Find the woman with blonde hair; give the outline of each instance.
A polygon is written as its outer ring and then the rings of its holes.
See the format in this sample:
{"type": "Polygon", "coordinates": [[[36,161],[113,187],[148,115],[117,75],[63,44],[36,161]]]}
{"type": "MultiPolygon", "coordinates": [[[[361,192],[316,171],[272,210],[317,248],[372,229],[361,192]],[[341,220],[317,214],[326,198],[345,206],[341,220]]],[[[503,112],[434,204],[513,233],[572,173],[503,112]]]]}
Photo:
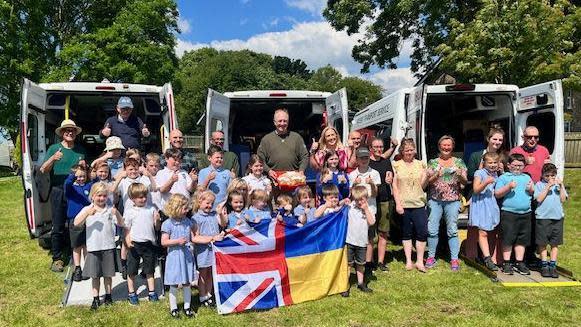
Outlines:
{"type": "Polygon", "coordinates": [[[348,160],[347,150],[340,141],[340,136],[337,130],[333,126],[328,126],[323,129],[318,143],[314,138],[310,149],[310,161],[311,167],[317,171],[321,170],[323,166],[326,154],[331,151],[335,151],[339,158],[339,169],[344,170],[347,168],[348,160]]]}

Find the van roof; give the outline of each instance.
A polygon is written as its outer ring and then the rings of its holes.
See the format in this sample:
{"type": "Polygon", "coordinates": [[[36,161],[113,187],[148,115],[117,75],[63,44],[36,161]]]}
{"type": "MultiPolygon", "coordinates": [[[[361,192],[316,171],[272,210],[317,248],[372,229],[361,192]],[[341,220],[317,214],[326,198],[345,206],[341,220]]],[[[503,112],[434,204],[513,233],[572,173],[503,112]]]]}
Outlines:
{"type": "MultiPolygon", "coordinates": [[[[518,86],[509,84],[474,84],[474,90],[470,91],[458,91],[462,93],[468,93],[497,92],[505,92],[518,91],[518,86]]],[[[427,90],[428,94],[439,93],[452,93],[456,91],[447,91],[445,87],[455,85],[453,84],[446,84],[444,85],[428,85],[427,90]]]]}
{"type": "Polygon", "coordinates": [[[88,92],[109,92],[116,93],[120,92],[135,93],[159,93],[163,90],[161,86],[140,84],[118,83],[112,83],[104,81],[106,82],[73,82],[51,83],[40,83],[39,86],[48,91],[65,91],[88,92]]]}
{"type": "Polygon", "coordinates": [[[249,90],[247,91],[225,92],[224,95],[230,98],[251,98],[274,99],[303,99],[307,98],[320,99],[325,99],[332,94],[328,92],[315,91],[301,90],[249,90]]]}

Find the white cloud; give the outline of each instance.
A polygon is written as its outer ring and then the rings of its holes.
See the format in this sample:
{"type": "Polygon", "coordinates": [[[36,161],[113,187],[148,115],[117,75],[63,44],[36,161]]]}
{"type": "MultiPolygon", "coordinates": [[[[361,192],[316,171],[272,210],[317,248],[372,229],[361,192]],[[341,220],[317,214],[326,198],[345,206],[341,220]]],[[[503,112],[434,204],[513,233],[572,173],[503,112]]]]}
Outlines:
{"type": "Polygon", "coordinates": [[[187,34],[191,32],[191,26],[189,20],[186,19],[182,17],[179,17],[178,22],[178,27],[180,30],[182,34],[187,34]]]}
{"type": "MultiPolygon", "coordinates": [[[[194,43],[178,39],[176,50],[177,56],[182,56],[185,51],[194,50],[204,47],[211,47],[220,50],[238,50],[247,49],[257,52],[303,60],[308,65],[309,69],[316,69],[330,64],[345,76],[356,76],[370,80],[382,86],[386,92],[392,92],[398,88],[412,86],[415,81],[409,68],[400,68],[396,70],[386,70],[364,75],[360,74],[361,65],[353,60],[351,56],[351,50],[362,35],[358,34],[349,36],[344,32],[335,31],[327,22],[311,22],[307,23],[296,23],[289,31],[275,32],[268,32],[255,35],[246,40],[235,39],[231,40],[213,41],[209,43],[194,43]]],[[[411,52],[410,42],[404,42],[398,62],[403,66],[409,62],[409,56],[411,52]]]]}
{"type": "Polygon", "coordinates": [[[290,7],[305,11],[309,13],[314,16],[320,16],[327,3],[327,0],[285,0],[285,3],[290,7]]]}

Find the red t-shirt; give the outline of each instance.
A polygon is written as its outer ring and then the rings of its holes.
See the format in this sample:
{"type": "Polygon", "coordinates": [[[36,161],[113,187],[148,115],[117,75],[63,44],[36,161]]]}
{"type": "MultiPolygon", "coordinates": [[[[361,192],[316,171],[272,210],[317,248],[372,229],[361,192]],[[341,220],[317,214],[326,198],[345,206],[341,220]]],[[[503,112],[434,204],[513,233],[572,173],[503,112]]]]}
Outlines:
{"type": "Polygon", "coordinates": [[[547,148],[541,145],[537,145],[533,150],[527,150],[521,146],[516,147],[511,150],[509,154],[522,154],[525,158],[525,167],[523,171],[524,172],[529,174],[534,182],[536,183],[541,180],[542,170],[545,160],[550,159],[550,154],[547,148]]]}

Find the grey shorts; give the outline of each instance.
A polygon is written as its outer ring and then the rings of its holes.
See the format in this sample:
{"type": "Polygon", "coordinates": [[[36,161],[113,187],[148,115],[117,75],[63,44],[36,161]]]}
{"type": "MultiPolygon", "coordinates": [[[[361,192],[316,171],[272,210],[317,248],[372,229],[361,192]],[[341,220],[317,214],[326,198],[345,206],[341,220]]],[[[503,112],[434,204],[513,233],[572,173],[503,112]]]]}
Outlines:
{"type": "Polygon", "coordinates": [[[366,261],[366,247],[361,247],[349,244],[347,244],[347,260],[349,265],[357,265],[361,266],[365,265],[366,261]]]}
{"type": "Polygon", "coordinates": [[[115,261],[115,249],[106,250],[89,252],[88,253],[86,258],[85,265],[83,271],[83,276],[91,278],[112,277],[115,275],[116,268],[115,261]]]}
{"type": "Polygon", "coordinates": [[[544,246],[548,245],[555,246],[563,244],[563,219],[556,220],[552,219],[536,219],[535,234],[536,244],[540,246],[544,246]]]}

